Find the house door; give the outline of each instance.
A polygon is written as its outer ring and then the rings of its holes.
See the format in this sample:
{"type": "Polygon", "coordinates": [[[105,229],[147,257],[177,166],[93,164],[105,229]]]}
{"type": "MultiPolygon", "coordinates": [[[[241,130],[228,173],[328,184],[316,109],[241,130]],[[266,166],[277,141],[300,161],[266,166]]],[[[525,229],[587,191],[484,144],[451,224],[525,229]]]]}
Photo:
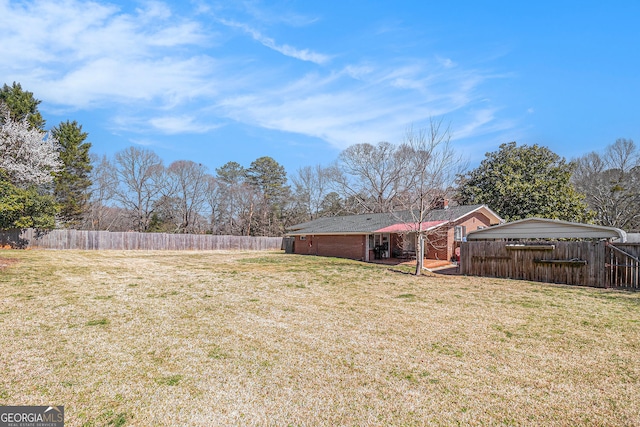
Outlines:
{"type": "Polygon", "coordinates": [[[383,234],[382,235],[382,258],[389,258],[390,254],[390,235],[389,233],[385,233],[383,234]]]}
{"type": "Polygon", "coordinates": [[[374,252],[376,258],[389,258],[390,252],[390,233],[381,233],[379,234],[375,234],[371,237],[373,237],[373,245],[371,248],[374,252]]]}

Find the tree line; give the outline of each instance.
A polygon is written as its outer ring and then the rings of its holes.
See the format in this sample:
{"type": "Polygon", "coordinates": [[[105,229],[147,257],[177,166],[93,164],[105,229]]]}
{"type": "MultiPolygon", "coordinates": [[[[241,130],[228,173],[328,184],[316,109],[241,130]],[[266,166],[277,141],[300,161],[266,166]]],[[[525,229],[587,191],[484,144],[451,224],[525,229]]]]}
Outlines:
{"type": "Polygon", "coordinates": [[[211,172],[203,164],[187,160],[179,160],[166,165],[158,155],[148,148],[129,147],[110,157],[92,155],[87,134],[77,122],[67,120],[47,131],[38,107],[41,102],[17,83],[2,86],[0,93],[0,228],[43,228],[64,227],[96,230],[279,236],[291,225],[323,217],[358,213],[412,211],[412,222],[420,224],[430,210],[440,207],[445,198],[461,204],[486,204],[508,221],[534,216],[600,224],[631,230],[640,230],[640,152],[632,140],[620,139],[602,150],[568,161],[542,146],[508,143],[489,153],[476,169],[468,170],[462,156],[454,151],[450,143],[450,129],[440,121],[431,120],[427,129],[408,129],[401,143],[354,144],[341,152],[333,164],[301,167],[290,176],[276,160],[267,156],[258,158],[246,167],[232,160],[211,172]]]}

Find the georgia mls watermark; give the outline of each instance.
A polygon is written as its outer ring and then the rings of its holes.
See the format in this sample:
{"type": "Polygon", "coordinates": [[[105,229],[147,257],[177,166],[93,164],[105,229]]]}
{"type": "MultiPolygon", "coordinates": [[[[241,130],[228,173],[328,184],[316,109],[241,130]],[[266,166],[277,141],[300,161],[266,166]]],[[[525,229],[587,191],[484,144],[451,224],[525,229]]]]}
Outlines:
{"type": "Polygon", "coordinates": [[[64,406],[0,406],[0,427],[64,427],[64,406]]]}

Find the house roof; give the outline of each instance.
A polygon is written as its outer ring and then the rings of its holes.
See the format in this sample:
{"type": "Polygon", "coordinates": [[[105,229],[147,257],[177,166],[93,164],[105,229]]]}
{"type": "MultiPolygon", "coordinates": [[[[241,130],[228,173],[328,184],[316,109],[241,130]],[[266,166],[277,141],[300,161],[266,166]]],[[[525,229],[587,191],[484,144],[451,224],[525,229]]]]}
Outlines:
{"type": "MultiPolygon", "coordinates": [[[[310,235],[359,234],[368,234],[381,231],[389,227],[397,227],[397,231],[407,231],[407,227],[411,229],[416,229],[410,225],[415,223],[410,211],[400,211],[392,213],[377,213],[319,218],[315,220],[291,226],[287,230],[287,235],[310,235]]],[[[490,218],[491,224],[498,224],[503,220],[485,205],[469,205],[467,206],[452,206],[446,209],[431,210],[425,219],[425,223],[456,221],[465,216],[478,211],[483,213],[490,218]]],[[[431,227],[439,225],[432,223],[431,227]]]]}
{"type": "Polygon", "coordinates": [[[515,239],[573,238],[618,239],[622,242],[626,242],[626,233],[622,230],[617,228],[586,224],[576,223],[564,221],[540,218],[529,218],[498,225],[488,228],[469,232],[467,236],[467,240],[482,240],[515,239]]]}
{"type": "Polygon", "coordinates": [[[397,233],[408,232],[415,231],[419,229],[424,231],[428,231],[448,222],[449,221],[428,221],[420,224],[416,222],[417,223],[400,223],[391,225],[374,231],[380,233],[390,233],[388,232],[397,233]]]}

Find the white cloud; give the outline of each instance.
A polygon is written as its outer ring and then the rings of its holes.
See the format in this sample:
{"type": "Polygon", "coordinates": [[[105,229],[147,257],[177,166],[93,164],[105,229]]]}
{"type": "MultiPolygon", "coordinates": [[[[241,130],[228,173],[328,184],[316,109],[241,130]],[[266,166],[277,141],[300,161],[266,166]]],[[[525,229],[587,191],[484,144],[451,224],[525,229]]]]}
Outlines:
{"type": "Polygon", "coordinates": [[[241,3],[241,7],[253,18],[260,22],[271,24],[275,24],[282,23],[289,26],[296,27],[306,26],[318,21],[318,17],[309,16],[293,12],[285,8],[280,8],[276,3],[271,3],[268,8],[266,7],[260,7],[261,5],[257,2],[251,2],[247,1],[241,3]]]}
{"type": "Polygon", "coordinates": [[[221,125],[206,124],[197,120],[197,118],[186,115],[179,116],[171,116],[157,117],[149,120],[149,124],[154,128],[166,134],[198,133],[205,133],[211,130],[221,127],[221,125]]]}
{"type": "Polygon", "coordinates": [[[221,19],[220,22],[227,26],[240,29],[250,35],[255,40],[267,47],[289,57],[318,64],[325,64],[332,58],[328,55],[322,54],[314,52],[309,49],[298,49],[287,44],[279,45],[276,43],[274,39],[265,36],[258,31],[245,24],[227,20],[221,19]]]}
{"type": "Polygon", "coordinates": [[[206,81],[207,74],[200,70],[213,68],[210,58],[191,58],[183,60],[165,60],[161,59],[131,62],[116,58],[101,58],[91,61],[87,61],[62,76],[42,75],[33,86],[39,94],[44,94],[48,101],[64,105],[72,105],[78,108],[86,108],[107,103],[125,103],[133,101],[142,101],[151,103],[156,108],[171,107],[190,97],[201,95],[210,95],[215,91],[206,81]]]}
{"type": "Polygon", "coordinates": [[[473,112],[472,112],[463,125],[453,129],[452,138],[455,139],[462,139],[474,137],[481,135],[502,131],[513,127],[514,123],[508,120],[497,120],[496,116],[497,108],[484,108],[473,112]]]}
{"type": "Polygon", "coordinates": [[[138,139],[134,138],[129,140],[131,143],[145,147],[148,147],[156,145],[156,141],[148,139],[138,139]]]}
{"type": "Polygon", "coordinates": [[[437,59],[442,66],[447,69],[452,68],[456,66],[455,62],[450,59],[451,58],[446,58],[438,57],[437,59]]]}
{"type": "Polygon", "coordinates": [[[159,19],[164,20],[170,18],[172,15],[170,8],[165,4],[158,1],[148,0],[143,2],[145,7],[136,9],[139,15],[141,15],[148,19],[159,19]]]}
{"type": "Polygon", "coordinates": [[[114,5],[74,0],[36,0],[32,2],[9,2],[0,0],[0,72],[9,84],[15,80],[57,109],[106,109],[111,114],[107,125],[120,131],[173,134],[209,132],[229,119],[243,124],[321,138],[339,149],[357,142],[398,141],[407,125],[424,122],[431,117],[458,115],[456,137],[470,137],[513,125],[498,119],[497,110],[481,99],[478,88],[489,78],[501,78],[465,68],[448,58],[436,57],[430,62],[420,58],[347,58],[328,55],[279,43],[244,23],[218,19],[211,25],[209,5],[196,9],[197,19],[178,16],[164,3],[155,1],[145,3],[133,12],[126,12],[114,5]],[[315,67],[301,63],[266,62],[249,53],[226,50],[221,41],[230,28],[239,28],[261,44],[286,56],[325,66],[315,67]],[[476,108],[472,114],[464,113],[471,108],[476,108]]]}
{"type": "MultiPolygon", "coordinates": [[[[120,114],[112,118],[108,126],[112,131],[119,134],[130,133],[138,135],[158,135],[203,134],[225,125],[220,120],[213,122],[210,117],[200,116],[193,114],[174,112],[173,111],[168,114],[149,117],[133,114],[120,114]]],[[[141,140],[138,136],[135,141],[141,140]]]]}
{"type": "Polygon", "coordinates": [[[166,48],[187,48],[207,40],[199,24],[174,17],[163,3],[149,2],[144,9],[137,9],[135,15],[125,14],[115,7],[91,2],[39,0],[28,4],[0,3],[0,27],[4,28],[0,40],[0,70],[6,76],[18,81],[50,102],[80,108],[116,101],[137,100],[155,100],[171,104],[181,97],[190,97],[207,88],[207,80],[214,65],[212,59],[192,54],[185,54],[180,50],[167,51],[166,48]]]}
{"type": "Polygon", "coordinates": [[[342,71],[354,79],[362,80],[375,71],[374,67],[370,65],[347,65],[342,71]]]}
{"type": "MultiPolygon", "coordinates": [[[[443,73],[441,66],[430,66],[426,63],[388,68],[367,66],[364,72],[354,72],[359,67],[349,66],[342,72],[334,73],[324,78],[315,74],[309,74],[277,90],[262,91],[256,90],[250,95],[230,96],[219,104],[222,111],[234,120],[267,128],[320,137],[340,149],[357,142],[398,141],[407,125],[414,123],[424,123],[431,117],[446,116],[470,105],[475,99],[474,92],[483,79],[466,71],[443,73]]],[[[470,137],[476,132],[483,132],[496,121],[492,110],[483,110],[463,124],[457,135],[470,137]]]]}

